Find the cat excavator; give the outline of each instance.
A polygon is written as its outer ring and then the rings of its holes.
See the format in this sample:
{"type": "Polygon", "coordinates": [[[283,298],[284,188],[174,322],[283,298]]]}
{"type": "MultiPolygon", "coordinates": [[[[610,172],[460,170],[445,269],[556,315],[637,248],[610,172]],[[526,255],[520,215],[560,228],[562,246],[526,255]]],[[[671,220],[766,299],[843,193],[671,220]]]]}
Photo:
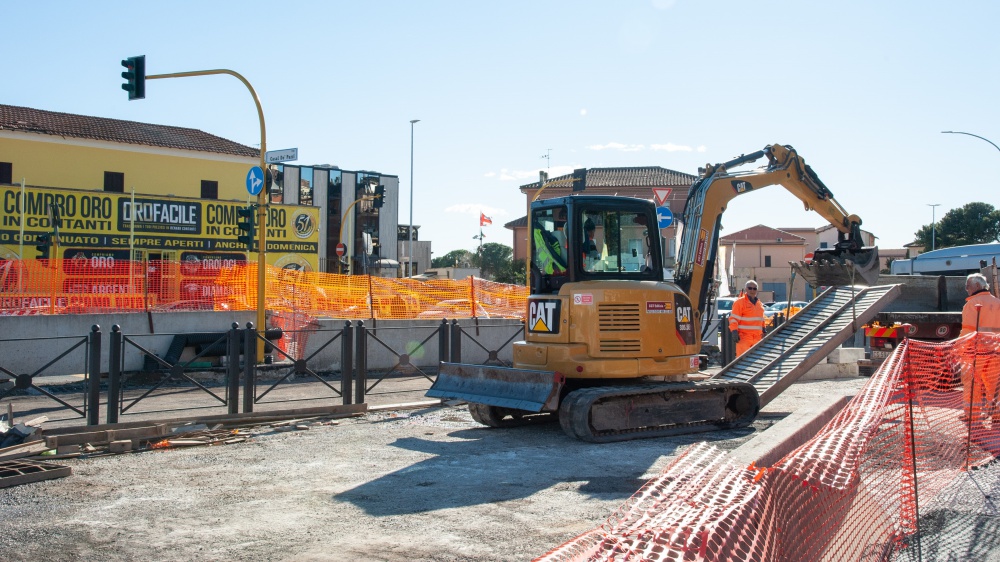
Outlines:
{"type": "Polygon", "coordinates": [[[877,279],[879,264],[877,248],[862,245],[860,217],[847,213],[793,147],[774,144],[756,152],[699,170],[699,179],[691,186],[681,219],[683,229],[673,281],[665,280],[656,209],[650,201],[631,197],[575,195],[532,202],[529,217],[530,294],[528,299],[524,340],[513,344],[513,367],[444,363],[426,396],[467,401],[473,419],[489,427],[511,427],[556,414],[566,435],[590,442],[607,442],[749,426],[759,411],[758,391],[748,383],[710,380],[700,372],[701,331],[710,317],[721,217],[732,198],[772,185],[781,185],[840,231],[838,242],[833,248],[816,249],[811,263],[792,264],[795,271],[814,286],[869,285],[877,279]],[[733,170],[766,157],[765,166],[749,171],[733,170]]]}

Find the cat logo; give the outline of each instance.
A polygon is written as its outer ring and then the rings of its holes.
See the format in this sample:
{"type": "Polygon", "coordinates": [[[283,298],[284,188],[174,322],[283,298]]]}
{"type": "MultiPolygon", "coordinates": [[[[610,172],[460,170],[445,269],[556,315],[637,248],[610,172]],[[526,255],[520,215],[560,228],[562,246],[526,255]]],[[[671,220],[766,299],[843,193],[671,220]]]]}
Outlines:
{"type": "Polygon", "coordinates": [[[752,184],[744,180],[733,180],[731,183],[733,188],[737,194],[742,194],[753,190],[752,184]]]}
{"type": "Polygon", "coordinates": [[[548,333],[557,334],[559,331],[561,300],[529,300],[528,326],[530,332],[537,333],[548,333]]]}

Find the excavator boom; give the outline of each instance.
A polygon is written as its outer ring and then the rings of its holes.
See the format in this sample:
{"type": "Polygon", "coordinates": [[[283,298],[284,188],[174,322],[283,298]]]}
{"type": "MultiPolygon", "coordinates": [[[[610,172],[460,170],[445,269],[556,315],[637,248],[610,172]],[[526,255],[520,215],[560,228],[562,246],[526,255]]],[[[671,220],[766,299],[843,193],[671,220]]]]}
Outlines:
{"type": "Polygon", "coordinates": [[[772,185],[781,185],[803,202],[805,209],[817,212],[839,231],[837,244],[833,248],[816,249],[811,263],[792,263],[793,270],[813,286],[870,285],[877,282],[879,263],[877,247],[863,245],[860,217],[848,213],[834,198],[832,193],[791,146],[774,144],[756,152],[719,164],[705,166],[699,179],[690,190],[682,217],[684,228],[676,273],[677,282],[688,294],[700,313],[706,309],[710,295],[711,274],[716,262],[721,217],[729,202],[737,196],[772,185]],[[767,166],[751,171],[731,171],[736,168],[762,159],[767,158],[767,166]]]}

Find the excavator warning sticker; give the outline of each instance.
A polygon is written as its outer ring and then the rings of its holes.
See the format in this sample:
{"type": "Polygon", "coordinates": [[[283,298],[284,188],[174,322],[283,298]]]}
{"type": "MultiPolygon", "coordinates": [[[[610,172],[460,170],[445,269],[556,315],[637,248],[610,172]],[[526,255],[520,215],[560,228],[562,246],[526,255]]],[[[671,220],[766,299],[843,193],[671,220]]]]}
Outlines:
{"type": "Polygon", "coordinates": [[[690,302],[687,298],[680,295],[675,295],[674,299],[676,322],[676,333],[679,340],[685,345],[693,345],[695,342],[695,337],[693,325],[692,310],[690,302]]]}
{"type": "Polygon", "coordinates": [[[707,232],[705,229],[701,229],[698,236],[697,247],[696,245],[695,261],[697,265],[702,266],[705,264],[707,239],[707,232]]]}
{"type": "Polygon", "coordinates": [[[646,301],[646,313],[670,313],[672,309],[672,304],[667,302],[661,301],[646,301]]]}
{"type": "Polygon", "coordinates": [[[593,295],[588,293],[577,293],[573,295],[573,303],[576,305],[589,305],[593,304],[593,295]]]}
{"type": "Polygon", "coordinates": [[[544,300],[529,300],[529,308],[528,321],[529,331],[535,333],[550,333],[555,334],[559,332],[561,301],[548,299],[544,300]]]}

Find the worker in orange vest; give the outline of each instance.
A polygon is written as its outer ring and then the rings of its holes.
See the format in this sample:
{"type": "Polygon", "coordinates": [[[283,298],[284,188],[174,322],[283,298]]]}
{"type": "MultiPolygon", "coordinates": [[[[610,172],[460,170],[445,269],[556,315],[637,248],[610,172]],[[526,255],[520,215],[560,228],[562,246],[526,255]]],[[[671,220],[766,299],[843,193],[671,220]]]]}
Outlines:
{"type": "MultiPolygon", "coordinates": [[[[1000,300],[989,292],[989,285],[984,275],[977,273],[968,275],[966,282],[966,289],[968,296],[962,312],[962,327],[960,336],[975,332],[1000,333],[1000,300]]],[[[962,369],[962,377],[964,404],[974,413],[974,418],[978,418],[980,414],[987,415],[991,410],[994,418],[1000,418],[996,402],[997,380],[1000,375],[1000,363],[994,354],[981,354],[977,362],[978,380],[973,382],[971,364],[962,369]]]]}
{"type": "Polygon", "coordinates": [[[736,355],[740,356],[762,339],[764,332],[765,316],[763,304],[757,297],[758,285],[753,279],[746,282],[743,294],[734,302],[732,310],[729,316],[729,328],[736,343],[736,355]]]}

